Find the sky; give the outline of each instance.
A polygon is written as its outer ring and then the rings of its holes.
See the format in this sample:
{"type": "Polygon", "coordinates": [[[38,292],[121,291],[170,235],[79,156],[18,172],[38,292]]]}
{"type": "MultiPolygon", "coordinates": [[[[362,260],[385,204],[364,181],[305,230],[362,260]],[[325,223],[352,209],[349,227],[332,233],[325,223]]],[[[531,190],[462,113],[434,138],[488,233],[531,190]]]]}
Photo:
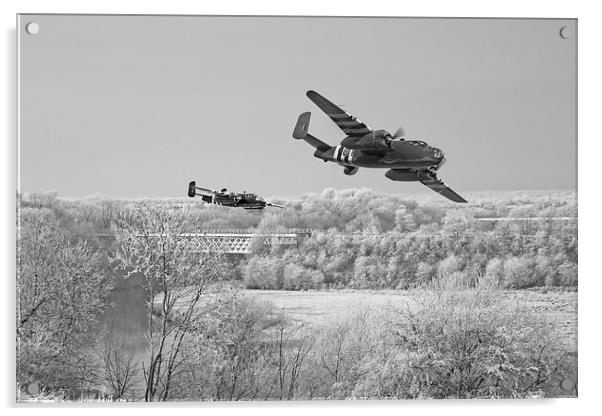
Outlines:
{"type": "Polygon", "coordinates": [[[313,112],[309,132],[333,146],[345,136],[305,95],[306,90],[316,90],[374,129],[393,131],[403,125],[407,139],[422,139],[445,152],[447,161],[438,175],[458,193],[485,190],[576,189],[576,20],[254,17],[22,15],[19,22],[20,192],[55,191],[61,196],[78,197],[97,193],[125,198],[185,196],[190,179],[205,187],[283,196],[333,189],[364,187],[390,193],[432,192],[418,183],[393,182],[384,177],[385,169],[361,169],[355,176],[344,176],[342,167],[313,158],[313,147],[290,136],[301,112],[313,112]],[[29,22],[37,22],[40,31],[32,36],[23,29],[29,22]],[[570,39],[561,38],[559,30],[567,26],[570,39]]]}

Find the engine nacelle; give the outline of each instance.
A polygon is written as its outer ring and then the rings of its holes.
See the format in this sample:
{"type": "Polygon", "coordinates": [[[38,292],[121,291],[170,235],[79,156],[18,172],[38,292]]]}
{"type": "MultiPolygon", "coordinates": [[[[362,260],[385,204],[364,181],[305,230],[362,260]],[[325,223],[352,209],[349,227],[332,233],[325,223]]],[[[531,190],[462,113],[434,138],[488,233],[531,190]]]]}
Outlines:
{"type": "Polygon", "coordinates": [[[344,174],[349,175],[353,175],[357,173],[359,169],[358,167],[346,166],[344,169],[344,174]]]}
{"type": "Polygon", "coordinates": [[[400,170],[390,169],[385,174],[386,177],[392,180],[397,181],[417,181],[419,180],[417,171],[404,170],[400,170]]]}
{"type": "Polygon", "coordinates": [[[362,137],[349,136],[341,141],[341,145],[347,148],[368,151],[385,151],[390,149],[390,139],[386,137],[384,131],[378,131],[369,133],[362,137]]]}

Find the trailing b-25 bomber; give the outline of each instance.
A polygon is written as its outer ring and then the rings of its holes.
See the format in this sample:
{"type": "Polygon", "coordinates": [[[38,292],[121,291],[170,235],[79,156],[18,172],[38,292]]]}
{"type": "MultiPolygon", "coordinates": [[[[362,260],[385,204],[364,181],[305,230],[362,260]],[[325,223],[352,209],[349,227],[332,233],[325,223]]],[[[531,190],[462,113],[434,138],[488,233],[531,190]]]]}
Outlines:
{"type": "Polygon", "coordinates": [[[188,191],[188,196],[191,197],[199,196],[204,202],[214,204],[231,207],[241,208],[251,210],[263,209],[267,206],[271,206],[281,208],[285,206],[265,201],[262,197],[252,193],[248,193],[244,191],[240,193],[230,192],[225,188],[219,190],[212,190],[196,186],[196,181],[190,181],[188,191]]]}

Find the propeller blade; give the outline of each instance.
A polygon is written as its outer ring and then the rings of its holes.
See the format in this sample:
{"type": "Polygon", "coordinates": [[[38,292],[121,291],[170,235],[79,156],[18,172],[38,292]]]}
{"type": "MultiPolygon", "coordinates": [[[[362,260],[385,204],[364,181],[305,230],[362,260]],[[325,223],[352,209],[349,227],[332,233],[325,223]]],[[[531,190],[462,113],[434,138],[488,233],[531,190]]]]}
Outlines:
{"type": "Polygon", "coordinates": [[[392,136],[393,139],[401,138],[405,136],[405,132],[403,128],[403,127],[400,126],[395,132],[392,136]]]}

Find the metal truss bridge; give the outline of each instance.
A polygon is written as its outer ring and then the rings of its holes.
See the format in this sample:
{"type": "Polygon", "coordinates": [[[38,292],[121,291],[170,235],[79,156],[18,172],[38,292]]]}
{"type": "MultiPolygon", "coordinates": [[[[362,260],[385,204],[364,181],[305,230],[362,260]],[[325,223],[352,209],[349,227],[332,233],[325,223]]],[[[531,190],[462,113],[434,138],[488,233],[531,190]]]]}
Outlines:
{"type": "Polygon", "coordinates": [[[192,233],[187,233],[180,235],[198,245],[198,252],[214,252],[240,254],[250,253],[254,244],[269,245],[287,245],[289,246],[296,245],[303,239],[311,235],[312,229],[289,229],[284,231],[272,232],[261,232],[253,230],[215,230],[192,233]]]}
{"type": "MultiPolygon", "coordinates": [[[[191,243],[196,245],[195,250],[199,252],[215,252],[237,254],[244,254],[251,253],[252,249],[258,245],[270,246],[277,245],[296,246],[304,239],[310,236],[313,230],[308,228],[301,229],[288,229],[280,231],[268,232],[251,229],[229,229],[207,230],[191,233],[180,234],[181,238],[188,239],[191,243]]],[[[476,221],[486,223],[507,222],[558,221],[576,221],[577,217],[557,217],[547,218],[531,217],[527,218],[498,217],[494,218],[475,218],[476,221]]],[[[353,243],[361,243],[363,239],[368,237],[375,238],[382,237],[381,233],[374,234],[360,233],[337,233],[344,236],[353,243]]],[[[427,238],[441,235],[439,231],[434,233],[413,233],[412,236],[416,238],[427,238]]],[[[524,235],[523,238],[535,238],[535,235],[524,235]]],[[[102,237],[106,237],[110,234],[96,234],[102,237]]],[[[475,231],[470,231],[468,235],[473,235],[475,231]]]]}

